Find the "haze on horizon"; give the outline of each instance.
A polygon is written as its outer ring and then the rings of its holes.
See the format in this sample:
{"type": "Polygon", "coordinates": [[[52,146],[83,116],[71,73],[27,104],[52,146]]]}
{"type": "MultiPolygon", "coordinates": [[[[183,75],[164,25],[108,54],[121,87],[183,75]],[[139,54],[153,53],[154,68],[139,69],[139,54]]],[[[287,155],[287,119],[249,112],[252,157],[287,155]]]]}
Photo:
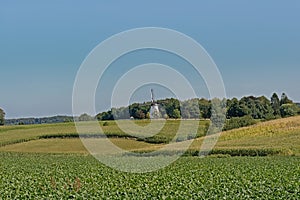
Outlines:
{"type": "MultiPolygon", "coordinates": [[[[193,38],[205,48],[217,65],[223,78],[228,98],[252,95],[257,96],[263,95],[269,98],[275,91],[279,96],[284,91],[294,102],[300,102],[299,76],[300,72],[300,61],[299,57],[300,47],[300,1],[245,1],[231,0],[224,2],[214,0],[206,2],[194,1],[185,2],[173,1],[158,1],[144,2],[136,1],[126,2],[108,1],[92,1],[88,4],[82,1],[53,1],[41,2],[36,0],[22,1],[0,1],[0,64],[1,84],[0,107],[6,111],[6,118],[31,117],[61,115],[72,115],[72,97],[73,85],[77,71],[85,58],[94,47],[104,40],[113,35],[129,29],[141,27],[162,27],[177,30],[193,38]]],[[[185,66],[183,62],[167,54],[153,51],[149,52],[138,52],[125,58],[120,58],[107,73],[105,79],[107,85],[113,85],[116,75],[123,73],[125,68],[144,62],[165,60],[170,66],[176,65],[185,66]]],[[[141,101],[150,100],[149,89],[150,85],[139,89],[133,97],[131,101],[141,101]]],[[[101,111],[109,108],[109,99],[103,95],[106,91],[97,91],[96,100],[103,103],[97,105],[97,110],[101,111]]],[[[156,87],[158,98],[172,97],[172,93],[166,89],[156,87]]],[[[209,98],[205,84],[200,81],[197,96],[209,98]]],[[[192,71],[187,70],[187,79],[196,80],[192,71]]],[[[110,86],[105,89],[110,90],[110,86]]]]}

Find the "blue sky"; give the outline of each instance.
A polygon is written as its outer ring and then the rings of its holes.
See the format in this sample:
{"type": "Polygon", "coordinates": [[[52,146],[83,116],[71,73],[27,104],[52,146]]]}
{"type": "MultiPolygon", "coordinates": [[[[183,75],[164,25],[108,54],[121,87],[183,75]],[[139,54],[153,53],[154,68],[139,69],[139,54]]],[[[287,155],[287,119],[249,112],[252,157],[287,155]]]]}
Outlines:
{"type": "MultiPolygon", "coordinates": [[[[217,65],[223,77],[228,97],[240,97],[246,95],[263,95],[270,97],[274,91],[280,93],[284,91],[295,101],[300,102],[299,76],[300,72],[300,1],[257,0],[253,1],[175,1],[88,1],[30,1],[0,1],[0,82],[1,86],[0,105],[7,113],[7,118],[37,116],[46,116],[72,113],[72,90],[77,71],[84,59],[92,49],[102,41],[114,34],[133,28],[144,27],[164,27],[179,31],[193,38],[205,48],[217,65]]],[[[106,105],[100,91],[97,99],[101,105],[97,105],[98,110],[105,109],[106,105]]],[[[118,72],[118,66],[106,75],[108,80],[118,72]]],[[[206,92],[199,92],[199,96],[205,96],[206,92]]],[[[164,98],[162,91],[158,96],[164,98]]],[[[139,100],[137,93],[135,100],[139,100]]]]}

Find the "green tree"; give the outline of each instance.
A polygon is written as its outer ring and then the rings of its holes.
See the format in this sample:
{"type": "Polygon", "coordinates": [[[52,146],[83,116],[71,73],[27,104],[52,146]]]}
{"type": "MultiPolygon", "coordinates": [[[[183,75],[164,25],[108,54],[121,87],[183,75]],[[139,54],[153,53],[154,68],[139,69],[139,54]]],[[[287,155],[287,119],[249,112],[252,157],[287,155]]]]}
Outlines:
{"type": "Polygon", "coordinates": [[[172,98],[168,98],[163,100],[158,100],[157,102],[163,109],[164,107],[162,114],[162,115],[166,114],[171,118],[175,118],[174,115],[174,111],[176,108],[179,112],[180,114],[180,101],[177,99],[172,98]]]}
{"type": "Polygon", "coordinates": [[[136,119],[145,119],[146,117],[148,111],[149,113],[150,107],[150,105],[144,104],[146,103],[141,104],[137,103],[134,103],[129,106],[129,110],[130,116],[134,117],[136,119]]]}
{"type": "Polygon", "coordinates": [[[297,115],[299,108],[296,104],[294,104],[288,103],[290,104],[285,104],[281,105],[280,110],[281,116],[284,117],[294,116],[297,115]]]}
{"type": "Polygon", "coordinates": [[[96,115],[98,116],[96,116],[98,120],[113,120],[114,119],[113,116],[112,111],[107,111],[109,112],[103,112],[96,115]]]}
{"type": "Polygon", "coordinates": [[[190,118],[197,119],[201,118],[200,117],[200,114],[199,103],[198,99],[192,99],[188,101],[189,103],[188,102],[189,107],[188,105],[189,108],[190,118]]]}
{"type": "Polygon", "coordinates": [[[133,117],[137,119],[145,119],[146,115],[145,114],[142,110],[137,110],[135,113],[135,115],[133,117]]]}
{"type": "Polygon", "coordinates": [[[232,100],[227,100],[227,108],[228,106],[227,114],[227,118],[237,117],[241,117],[249,114],[249,110],[247,106],[246,106],[244,101],[242,100],[239,102],[237,98],[233,98],[232,100]]]}
{"type": "Polygon", "coordinates": [[[256,121],[251,117],[253,116],[247,115],[246,116],[240,117],[234,117],[230,119],[227,119],[223,129],[224,131],[242,127],[249,126],[257,123],[257,121],[256,121]]]}
{"type": "Polygon", "coordinates": [[[89,121],[93,120],[93,117],[85,113],[81,115],[80,115],[78,119],[80,121],[89,121]]]}
{"type": "Polygon", "coordinates": [[[178,109],[174,109],[172,113],[172,118],[173,118],[177,119],[181,117],[180,111],[178,109]]]}
{"type": "Polygon", "coordinates": [[[234,98],[230,100],[229,98],[227,101],[227,118],[229,119],[233,117],[242,117],[248,115],[255,119],[267,119],[265,120],[273,119],[275,118],[273,113],[274,113],[270,100],[263,96],[259,97],[249,96],[248,97],[244,97],[240,100],[234,98]]]}
{"type": "Polygon", "coordinates": [[[121,107],[119,108],[112,108],[111,111],[112,114],[114,119],[116,120],[119,119],[128,119],[130,118],[129,109],[128,107],[121,107]]]}
{"type": "Polygon", "coordinates": [[[258,119],[259,118],[261,117],[261,113],[259,109],[260,105],[260,102],[256,97],[252,96],[247,96],[249,97],[244,97],[240,100],[240,104],[242,104],[244,108],[246,105],[247,109],[246,113],[254,118],[258,119]]]}
{"type": "Polygon", "coordinates": [[[199,101],[199,105],[200,115],[201,115],[200,117],[207,119],[211,118],[211,103],[210,101],[203,98],[202,97],[199,101]]]}
{"type": "Polygon", "coordinates": [[[181,109],[180,107],[181,113],[181,117],[185,119],[189,119],[190,118],[195,119],[199,119],[200,117],[199,100],[194,98],[195,99],[190,99],[182,102],[181,109]]]}
{"type": "Polygon", "coordinates": [[[266,96],[262,96],[257,98],[259,102],[261,115],[260,119],[263,119],[270,120],[275,118],[273,114],[274,110],[273,112],[272,106],[270,100],[265,97],[266,96]]]}
{"type": "Polygon", "coordinates": [[[217,99],[219,98],[215,98],[211,100],[212,109],[211,107],[211,128],[212,126],[211,132],[207,133],[209,134],[213,134],[222,131],[223,126],[225,122],[226,116],[226,108],[227,100],[224,98],[223,100],[217,99]]]}
{"type": "Polygon", "coordinates": [[[4,125],[5,123],[5,113],[0,107],[0,126],[4,125]]]}
{"type": "Polygon", "coordinates": [[[282,115],[280,113],[280,101],[278,95],[275,93],[274,92],[271,98],[271,105],[273,109],[273,112],[274,116],[278,116],[282,115]]]}
{"type": "Polygon", "coordinates": [[[293,101],[289,99],[285,93],[282,93],[281,100],[280,101],[280,105],[287,104],[292,104],[293,102],[293,101]]]}
{"type": "Polygon", "coordinates": [[[146,119],[150,119],[150,112],[147,112],[145,117],[146,119]]]}

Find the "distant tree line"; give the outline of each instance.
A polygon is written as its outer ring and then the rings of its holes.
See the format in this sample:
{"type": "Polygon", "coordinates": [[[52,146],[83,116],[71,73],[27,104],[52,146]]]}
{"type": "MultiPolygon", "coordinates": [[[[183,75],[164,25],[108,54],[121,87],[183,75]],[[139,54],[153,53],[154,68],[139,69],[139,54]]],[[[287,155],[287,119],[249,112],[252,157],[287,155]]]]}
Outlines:
{"type": "MultiPolygon", "coordinates": [[[[174,119],[183,118],[187,119],[206,118],[211,118],[211,101],[204,99],[192,99],[180,102],[179,100],[172,98],[168,98],[161,100],[157,100],[161,117],[166,119],[170,118],[174,119]]],[[[131,118],[138,119],[150,119],[150,112],[151,102],[145,102],[143,103],[134,103],[128,106],[129,107],[113,108],[106,112],[101,112],[95,117],[99,120],[127,119],[131,118]]]]}
{"type": "MultiPolygon", "coordinates": [[[[297,115],[300,111],[299,106],[289,99],[285,93],[282,94],[280,99],[275,92],[270,99],[263,96],[258,97],[250,96],[239,99],[235,98],[230,99],[226,99],[226,118],[228,119],[245,117],[243,118],[252,121],[252,119],[267,120],[297,115]]],[[[185,119],[210,119],[212,115],[212,100],[208,100],[203,98],[199,99],[193,99],[182,101],[172,98],[169,98],[157,101],[162,118],[169,118],[176,119],[180,118],[185,119]]],[[[127,107],[113,108],[111,110],[97,114],[96,118],[99,120],[127,119],[131,118],[138,119],[146,119],[150,118],[149,111],[151,106],[151,102],[146,102],[142,103],[133,103],[127,107]]]]}
{"type": "Polygon", "coordinates": [[[73,121],[73,117],[71,116],[54,116],[52,117],[34,118],[26,118],[10,119],[6,119],[5,122],[6,125],[22,125],[37,124],[41,124],[56,123],[71,122],[73,121]]]}
{"type": "Polygon", "coordinates": [[[38,124],[61,123],[77,121],[90,121],[95,119],[95,117],[93,117],[85,113],[81,115],[76,117],[70,116],[54,116],[50,117],[34,118],[26,118],[8,119],[4,120],[4,118],[3,119],[3,126],[5,121],[6,126],[7,125],[23,125],[38,124]]]}
{"type": "MultiPolygon", "coordinates": [[[[226,108],[223,114],[225,114],[227,119],[225,123],[224,130],[250,125],[255,123],[259,120],[269,120],[284,117],[294,116],[300,114],[300,103],[295,103],[289,99],[287,95],[283,93],[280,99],[275,92],[270,99],[263,96],[258,97],[250,96],[244,97],[240,99],[235,98],[219,100],[213,99],[214,100],[209,100],[202,98],[200,99],[196,98],[183,101],[173,98],[169,98],[161,100],[157,100],[159,107],[161,118],[169,119],[210,119],[217,120],[219,117],[213,114],[217,112],[211,109],[214,107],[212,106],[213,102],[223,102],[226,108]]],[[[108,111],[99,113],[94,117],[85,113],[79,116],[74,118],[71,116],[59,116],[39,118],[29,118],[9,119],[5,120],[5,112],[0,107],[0,125],[14,125],[33,124],[56,123],[78,121],[103,120],[126,119],[150,119],[150,112],[151,102],[145,102],[143,103],[134,103],[126,107],[114,108],[108,111]]]]}

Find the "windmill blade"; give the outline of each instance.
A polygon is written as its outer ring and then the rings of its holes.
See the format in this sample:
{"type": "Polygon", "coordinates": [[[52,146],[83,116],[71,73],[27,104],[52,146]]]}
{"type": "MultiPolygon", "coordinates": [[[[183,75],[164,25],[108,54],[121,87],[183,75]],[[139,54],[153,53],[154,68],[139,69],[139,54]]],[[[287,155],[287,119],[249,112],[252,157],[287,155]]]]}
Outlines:
{"type": "Polygon", "coordinates": [[[151,100],[153,104],[155,102],[154,97],[154,93],[152,88],[151,91],[151,100]]]}

